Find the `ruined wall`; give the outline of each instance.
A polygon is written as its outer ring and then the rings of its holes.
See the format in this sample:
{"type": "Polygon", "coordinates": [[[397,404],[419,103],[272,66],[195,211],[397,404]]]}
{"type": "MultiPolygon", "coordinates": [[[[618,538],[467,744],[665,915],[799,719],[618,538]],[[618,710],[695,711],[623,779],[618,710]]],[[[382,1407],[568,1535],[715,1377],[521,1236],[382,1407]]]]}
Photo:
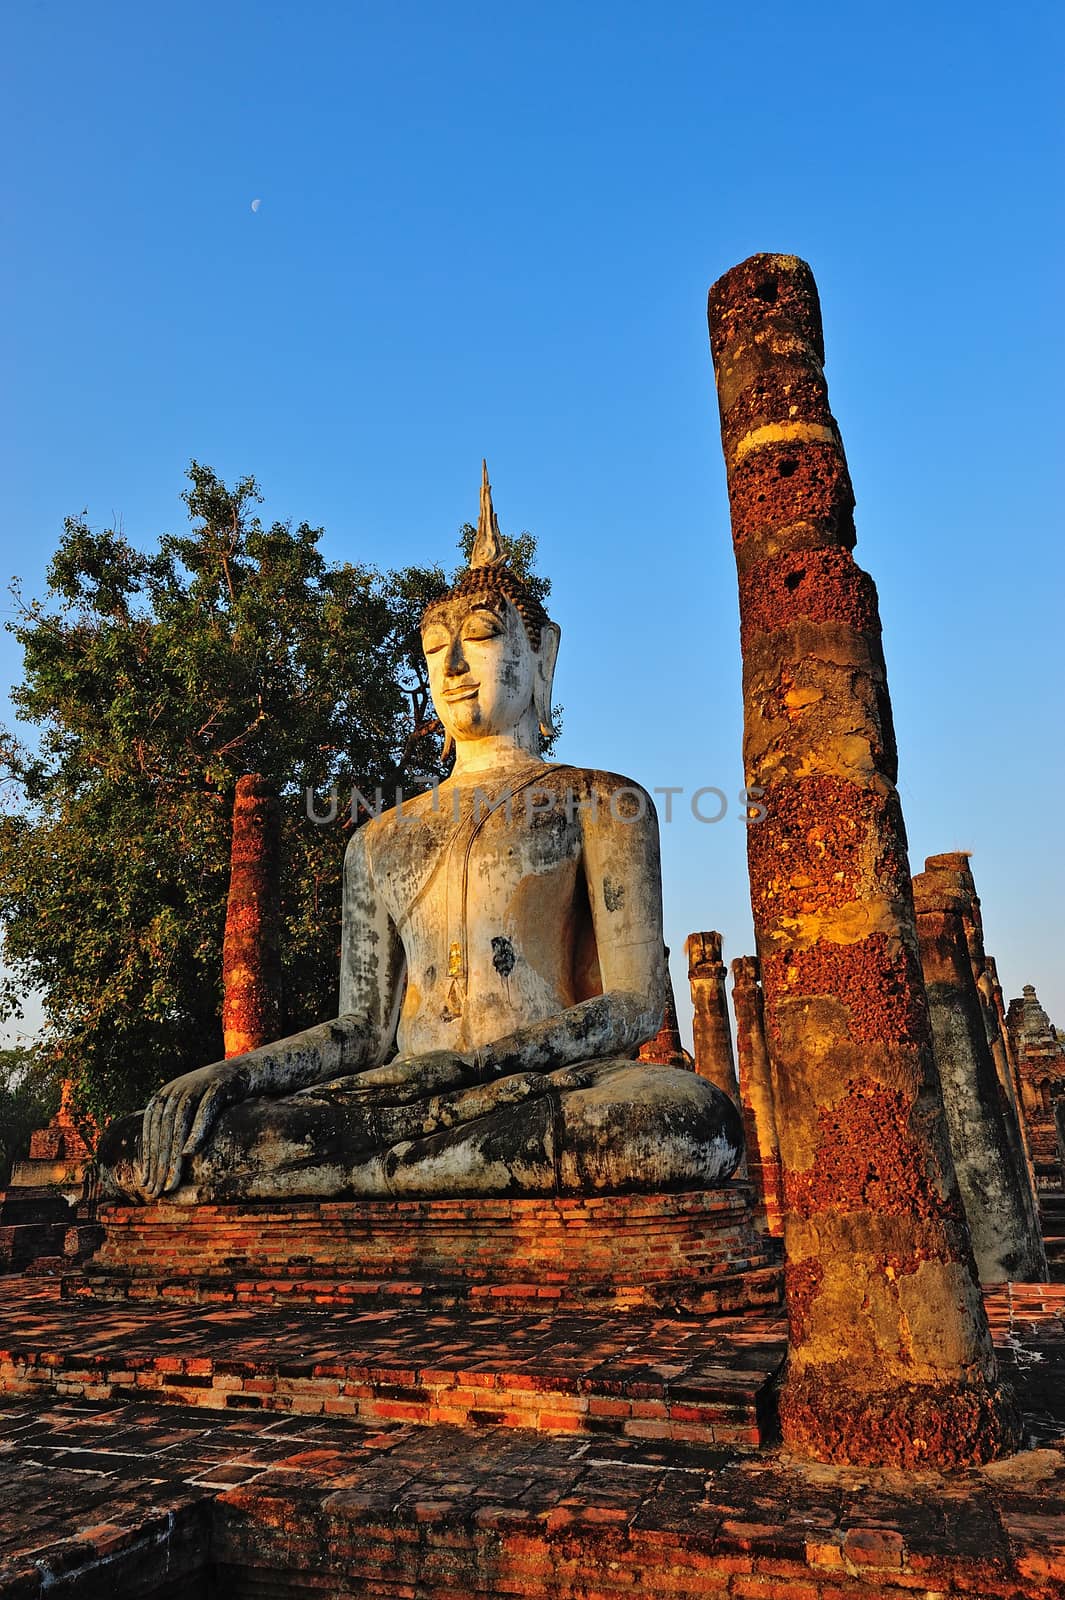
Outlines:
{"type": "Polygon", "coordinates": [[[780,1407],[786,1444],[822,1458],[910,1465],[983,1459],[1014,1446],[1018,1431],[1011,1399],[1000,1387],[946,1132],[920,965],[875,586],[854,561],[853,495],[840,437],[828,404],[819,302],[810,268],[793,256],[759,255],[728,272],[709,292],[709,313],[739,586],[744,673],[746,782],[764,787],[767,817],[748,831],[749,868],[785,1195],[789,1361],[780,1407]]]}

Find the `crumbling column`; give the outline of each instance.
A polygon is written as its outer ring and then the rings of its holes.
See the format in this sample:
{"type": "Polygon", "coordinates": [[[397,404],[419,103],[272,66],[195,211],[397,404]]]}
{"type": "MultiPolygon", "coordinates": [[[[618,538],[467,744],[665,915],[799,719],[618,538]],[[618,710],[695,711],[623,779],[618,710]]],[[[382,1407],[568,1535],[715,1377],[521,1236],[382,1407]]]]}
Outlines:
{"type": "Polygon", "coordinates": [[[983,969],[982,935],[972,876],[964,853],[929,856],[924,871],[913,879],[921,959],[952,1154],[968,1221],[979,1274],[983,1282],[1046,1281],[1046,1261],[1019,1130],[993,1060],[981,996],[974,980],[974,971],[983,969]]]}
{"type": "Polygon", "coordinates": [[[1011,1000],[1007,1013],[1007,1028],[1021,1084],[1023,1107],[1039,1187],[1058,1185],[1059,1175],[1053,1105],[1054,1100],[1065,1093],[1065,1050],[1032,985],[1023,985],[1023,998],[1011,1000]]]}
{"type": "Polygon", "coordinates": [[[761,1212],[767,1231],[779,1238],[783,1233],[783,1193],[780,1157],[764,1022],[764,1004],[757,957],[747,956],[732,960],[733,1004],[736,1020],[740,1095],[746,1143],[748,1175],[758,1191],[761,1212]]]}
{"type": "Polygon", "coordinates": [[[712,1082],[740,1106],[740,1097],[733,1051],[725,984],[727,970],[722,960],[722,936],[718,931],[692,933],[685,942],[690,989],[694,1013],[693,1026],[695,1071],[712,1082]]]}
{"type": "Polygon", "coordinates": [[[224,1047],[227,1058],[242,1054],[278,1039],[281,1032],[280,879],[280,807],[276,788],[259,774],[249,774],[237,779],[233,806],[230,880],[223,945],[223,993],[222,1016],[224,1047]]]}
{"type": "Polygon", "coordinates": [[[1019,1115],[1019,1093],[1008,1055],[998,1013],[995,1005],[993,981],[985,963],[976,970],[975,984],[980,1001],[986,1036],[1003,1098],[1009,1107],[1011,1115],[1017,1123],[1017,1136],[1023,1154],[1023,1138],[1019,1115]]]}
{"type": "Polygon", "coordinates": [[[762,787],[766,817],[748,827],[749,868],[785,1195],[789,1356],[780,1406],[785,1444],[820,1459],[909,1466],[983,1461],[1017,1445],[1020,1429],[1012,1394],[1001,1387],[947,1137],[920,965],[875,586],[854,561],[853,496],[839,432],[828,406],[819,300],[810,269],[794,256],[759,255],[728,272],[709,292],[709,315],[739,581],[745,712],[744,757],[747,784],[762,787]]]}
{"type": "Polygon", "coordinates": [[[691,1069],[692,1063],[683,1048],[680,1033],[675,998],[669,966],[669,947],[664,949],[667,996],[663,1021],[656,1035],[639,1048],[638,1057],[641,1062],[691,1069]]]}
{"type": "Polygon", "coordinates": [[[1035,1168],[1024,1109],[1021,1081],[1008,1030],[1005,1004],[995,959],[985,953],[983,971],[978,980],[978,986],[990,1005],[993,1013],[996,1030],[992,1045],[996,1068],[1008,1084],[1009,1099],[1016,1117],[1033,1192],[1037,1196],[1035,1168]]]}

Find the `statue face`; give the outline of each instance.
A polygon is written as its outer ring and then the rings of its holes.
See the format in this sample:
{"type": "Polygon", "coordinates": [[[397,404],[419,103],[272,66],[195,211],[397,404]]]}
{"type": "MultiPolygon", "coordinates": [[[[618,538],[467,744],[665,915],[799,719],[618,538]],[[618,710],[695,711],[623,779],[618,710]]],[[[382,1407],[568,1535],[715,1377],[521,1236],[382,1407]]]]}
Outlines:
{"type": "Polygon", "coordinates": [[[520,615],[511,602],[499,595],[472,595],[451,598],[434,607],[423,625],[422,638],[434,708],[446,732],[458,742],[513,732],[532,709],[539,656],[531,645],[520,615]]]}

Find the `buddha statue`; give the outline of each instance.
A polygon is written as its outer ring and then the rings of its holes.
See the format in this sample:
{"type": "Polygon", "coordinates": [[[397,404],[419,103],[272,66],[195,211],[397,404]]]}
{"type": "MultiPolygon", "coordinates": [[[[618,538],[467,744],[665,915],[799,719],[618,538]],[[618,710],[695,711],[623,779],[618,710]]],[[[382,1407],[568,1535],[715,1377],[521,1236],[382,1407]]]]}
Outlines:
{"type": "Polygon", "coordinates": [[[550,729],[553,677],[561,632],[506,561],[485,468],[478,530],[469,569],[422,618],[422,637],[433,703],[455,757],[451,776],[436,789],[383,811],[355,831],[345,853],[339,1018],[275,1043],[180,1076],[157,1091],[144,1111],[111,1124],[97,1152],[104,1195],[133,1201],[222,1202],[292,1198],[524,1196],[704,1188],[731,1176],[743,1149],[739,1118],[728,1096],[693,1072],[634,1059],[661,1024],[666,996],[658,832],[654,808],[645,790],[616,774],[547,763],[540,752],[550,729]]]}

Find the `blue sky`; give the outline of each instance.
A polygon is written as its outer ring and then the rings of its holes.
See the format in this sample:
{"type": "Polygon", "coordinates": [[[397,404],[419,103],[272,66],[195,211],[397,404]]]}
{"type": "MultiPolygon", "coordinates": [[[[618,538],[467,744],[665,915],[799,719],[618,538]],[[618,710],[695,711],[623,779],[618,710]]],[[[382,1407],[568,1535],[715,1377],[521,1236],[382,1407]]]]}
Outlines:
{"type": "MultiPolygon", "coordinates": [[[[755,249],[794,251],[812,262],[824,304],[830,385],[857,489],[858,556],[880,588],[913,867],[942,849],[971,848],[988,936],[1010,996],[1029,980],[1062,1024],[1062,586],[1060,495],[1061,21],[1050,4],[672,4],[274,3],[92,4],[22,0],[4,13],[5,147],[1,570],[37,590],[66,513],[82,511],[145,544],[182,521],[183,467],[193,455],[227,475],[257,474],[271,514],[324,524],[329,555],[385,564],[451,558],[457,525],[475,514],[480,457],[487,454],[503,528],[536,532],[564,635],[556,692],[567,708],[560,759],[615,768],[649,785],[741,786],[738,608],[704,309],[710,281],[755,249]]],[[[687,813],[663,829],[666,929],[681,986],[683,936],[696,927],[722,928],[729,958],[752,948],[741,822],[700,825],[687,813]]],[[[18,677],[17,651],[0,641],[0,685],[18,677]]]]}

